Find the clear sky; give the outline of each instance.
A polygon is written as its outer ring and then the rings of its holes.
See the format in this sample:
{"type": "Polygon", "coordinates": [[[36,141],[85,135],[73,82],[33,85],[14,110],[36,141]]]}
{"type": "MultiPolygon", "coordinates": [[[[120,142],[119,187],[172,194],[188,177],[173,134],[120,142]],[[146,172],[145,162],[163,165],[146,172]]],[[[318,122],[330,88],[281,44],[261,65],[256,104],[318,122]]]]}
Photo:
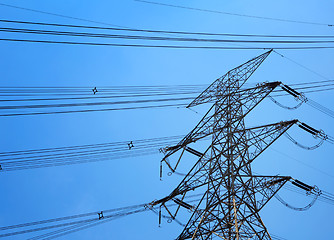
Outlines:
{"type": "MultiPolygon", "coordinates": [[[[265,51],[263,50],[225,50],[138,48],[122,47],[54,45],[31,43],[0,42],[1,87],[30,86],[75,86],[80,87],[195,84],[209,84],[232,68],[265,51]]],[[[0,224],[2,226],[144,203],[166,196],[180,180],[178,176],[166,177],[159,182],[159,163],[162,156],[157,154],[149,156],[86,164],[1,173],[0,224]]],[[[204,106],[197,114],[184,108],[169,108],[34,116],[0,117],[1,135],[0,152],[122,141],[187,134],[210,106],[204,106]]],[[[166,30],[248,34],[299,35],[333,35],[333,28],[322,25],[303,24],[242,17],[154,5],[129,0],[117,1],[75,1],[71,0],[41,1],[1,0],[2,3],[75,17],[93,20],[125,27],[166,30]]],[[[283,137],[255,161],[254,170],[263,174],[291,176],[334,194],[334,178],[333,145],[326,143],[319,149],[312,151],[302,150],[283,137]]],[[[279,1],[232,1],[210,0],[177,1],[169,0],[164,3],[219,11],[276,18],[333,24],[334,1],[285,0],[279,1]]],[[[262,219],[271,233],[287,239],[331,239],[332,217],[334,213],[334,206],[319,201],[307,212],[291,211],[274,199],[261,212],[262,219]]],[[[175,239],[183,228],[174,223],[169,224],[163,221],[162,227],[158,229],[158,217],[150,211],[136,215],[129,216],[67,236],[59,239],[175,239]]],[[[245,123],[252,126],[292,119],[299,119],[334,136],[333,119],[306,105],[295,111],[283,110],[266,99],[249,117],[245,123]]],[[[269,81],[281,81],[287,84],[322,81],[321,77],[278,55],[273,52],[249,80],[250,83],[269,81]]],[[[314,50],[277,50],[283,55],[330,79],[334,79],[333,49],[314,50]]],[[[99,25],[10,7],[0,6],[1,19],[71,24],[99,25]]],[[[333,91],[311,93],[306,96],[333,110],[333,91]]],[[[298,206],[306,205],[311,199],[282,189],[282,196],[289,202],[298,206]]],[[[310,135],[295,127],[289,132],[299,140],[308,144],[317,143],[310,135]]],[[[292,98],[286,98],[286,104],[296,104],[292,98]]],[[[26,236],[16,236],[9,239],[26,239],[26,236]]],[[[2,37],[14,36],[1,33],[2,37]]],[[[38,35],[35,39],[47,39],[38,35]]],[[[123,39],[117,43],[126,43],[123,39]]]]}

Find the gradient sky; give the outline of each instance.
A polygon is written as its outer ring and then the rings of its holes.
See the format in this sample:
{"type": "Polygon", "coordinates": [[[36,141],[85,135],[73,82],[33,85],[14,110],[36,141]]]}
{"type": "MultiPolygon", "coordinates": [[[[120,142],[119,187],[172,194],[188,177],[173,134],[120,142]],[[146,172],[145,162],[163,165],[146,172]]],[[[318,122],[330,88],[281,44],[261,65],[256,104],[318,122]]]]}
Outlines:
{"type": "MultiPolygon", "coordinates": [[[[209,84],[232,68],[263,52],[259,50],[221,50],[153,49],[114,47],[52,45],[33,43],[16,43],[0,42],[0,57],[1,86],[111,86],[201,84],[209,84]]],[[[8,225],[144,203],[166,196],[176,185],[180,179],[176,176],[169,177],[165,176],[163,181],[159,181],[159,162],[162,156],[157,155],[78,165],[1,173],[0,226],[8,225]]],[[[0,152],[122,141],[187,134],[210,106],[204,106],[198,114],[183,108],[174,108],[36,116],[4,117],[0,118],[1,137],[0,152]]],[[[129,0],[117,1],[76,1],[70,0],[42,1],[2,0],[3,3],[133,28],[249,34],[304,35],[333,35],[333,28],[324,26],[273,21],[158,6],[129,0]]],[[[319,149],[312,151],[301,150],[283,137],[255,161],[254,170],[263,174],[279,174],[291,176],[334,194],[334,178],[333,145],[326,143],[319,149]]],[[[235,13],[314,22],[334,23],[333,11],[334,1],[255,1],[230,1],[212,0],[174,1],[163,1],[168,3],[235,13]]],[[[305,212],[291,211],[274,199],[261,212],[262,219],[271,233],[287,239],[330,239],[334,207],[318,201],[314,207],[305,212]]],[[[61,238],[68,239],[174,239],[182,229],[178,224],[164,222],[158,229],[158,217],[150,211],[136,215],[129,216],[61,238]]],[[[293,112],[282,109],[266,99],[249,117],[245,123],[252,126],[297,118],[334,136],[333,119],[306,105],[293,112]]],[[[325,80],[319,76],[276,54],[271,54],[253,76],[249,79],[250,83],[266,81],[281,81],[287,84],[325,80]]],[[[280,50],[281,54],[330,79],[334,79],[333,49],[325,50],[280,50]]],[[[89,24],[81,21],[0,6],[1,19],[5,19],[76,24],[89,24]]],[[[331,91],[306,95],[310,98],[333,110],[334,95],[331,91]]],[[[289,202],[298,206],[306,205],[311,199],[282,190],[282,196],[289,202]]],[[[311,144],[317,142],[309,135],[295,127],[289,132],[299,140],[311,144]]],[[[9,239],[26,239],[26,236],[17,236],[9,239]]],[[[285,103],[293,105],[294,101],[291,97],[285,103]]]]}

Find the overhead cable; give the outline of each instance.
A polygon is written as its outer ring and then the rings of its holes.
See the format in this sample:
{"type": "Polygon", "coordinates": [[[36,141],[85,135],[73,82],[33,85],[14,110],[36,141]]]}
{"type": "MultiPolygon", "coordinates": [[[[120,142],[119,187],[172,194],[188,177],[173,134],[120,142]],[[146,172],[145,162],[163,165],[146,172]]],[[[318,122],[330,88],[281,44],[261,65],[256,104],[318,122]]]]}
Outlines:
{"type": "Polygon", "coordinates": [[[83,21],[98,24],[113,26],[120,27],[124,27],[122,26],[113,24],[99,21],[91,20],[83,18],[73,17],[75,16],[69,16],[61,14],[49,12],[39,10],[35,9],[33,9],[25,7],[17,6],[9,4],[1,3],[0,4],[2,6],[3,6],[17,9],[34,12],[44,14],[60,17],[69,19],[83,21]]]}
{"type": "Polygon", "coordinates": [[[56,44],[75,45],[98,46],[121,47],[127,47],[150,48],[157,48],[180,49],[196,49],[219,50],[266,50],[270,49],[293,50],[304,50],[327,49],[333,49],[334,46],[313,46],[291,47],[271,46],[265,47],[267,46],[255,47],[232,47],[210,46],[196,46],[174,45],[160,45],[138,44],[123,44],[113,43],[91,42],[82,42],[66,41],[44,40],[25,39],[11,38],[0,38],[0,41],[13,42],[41,43],[50,44],[56,44]]]}
{"type": "MultiPolygon", "coordinates": [[[[15,116],[53,114],[62,113],[72,113],[121,110],[146,109],[154,108],[175,107],[184,107],[201,91],[202,87],[192,87],[188,88],[182,87],[179,91],[176,85],[173,90],[168,88],[152,87],[148,88],[138,88],[124,87],[121,89],[110,90],[102,88],[95,96],[88,87],[86,90],[83,88],[76,89],[66,88],[23,88],[25,87],[17,88],[0,88],[0,116],[15,116]],[[99,100],[116,99],[112,101],[101,101],[99,100]],[[51,109],[61,109],[61,111],[51,111],[51,109]],[[41,109],[38,112],[32,111],[34,109],[41,109]],[[113,108],[102,108],[109,105],[113,108]],[[117,98],[125,100],[116,101],[117,98]],[[32,102],[28,104],[23,104],[26,102],[32,102]],[[44,102],[38,105],[37,102],[44,102]]],[[[334,84],[327,81],[323,83],[317,81],[316,84],[308,83],[304,83],[304,87],[301,82],[295,89],[299,91],[304,90],[304,93],[313,92],[328,91],[334,89],[334,84]]],[[[329,115],[334,116],[332,111],[309,99],[307,103],[317,109],[329,115]]],[[[272,97],[280,97],[291,93],[279,94],[286,88],[274,90],[272,97]]]]}
{"type": "Polygon", "coordinates": [[[232,39],[225,38],[225,39],[200,38],[178,37],[155,36],[137,35],[113,34],[107,34],[83,32],[64,31],[42,30],[38,29],[16,28],[8,28],[0,27],[0,32],[15,33],[32,34],[45,35],[60,36],[81,37],[98,38],[115,39],[138,40],[162,41],[193,42],[216,43],[244,43],[255,44],[259,43],[264,44],[319,44],[334,43],[334,40],[254,40],[232,39]]]}
{"type": "Polygon", "coordinates": [[[183,9],[192,10],[210,13],[221,14],[234,16],[241,17],[258,19],[285,22],[292,23],[307,24],[312,25],[327,26],[331,27],[334,26],[333,24],[330,24],[315,22],[306,21],[294,20],[277,18],[260,16],[251,15],[235,13],[230,12],[226,12],[215,10],[211,10],[207,9],[190,7],[186,6],[168,4],[160,2],[149,1],[145,0],[133,0],[135,1],[144,3],[157,5],[169,7],[179,8],[183,9]]]}
{"type": "Polygon", "coordinates": [[[0,163],[1,171],[11,171],[28,169],[46,167],[60,166],[93,162],[106,161],[125,158],[142,156],[155,154],[159,154],[159,148],[169,145],[176,144],[181,137],[182,136],[172,136],[169,137],[146,139],[123,142],[116,142],[96,144],[73,146],[57,148],[52,148],[6,152],[0,153],[0,163]]]}
{"type": "Polygon", "coordinates": [[[280,53],[274,50],[273,51],[273,52],[284,58],[293,63],[310,72],[311,72],[316,75],[326,80],[330,80],[328,78],[308,67],[307,67],[300,63],[288,57],[287,56],[280,53]]]}
{"type": "MultiPolygon", "coordinates": [[[[1,227],[0,228],[0,232],[5,232],[0,234],[0,238],[5,237],[18,235],[42,231],[49,230],[53,231],[51,231],[28,239],[34,240],[41,239],[50,239],[58,237],[80,230],[117,219],[126,216],[147,211],[157,210],[158,206],[152,206],[148,203],[144,203],[146,204],[141,204],[125,207],[85,213],[70,216],[55,218],[37,221],[19,224],[1,227]],[[53,229],[59,229],[57,230],[52,230],[53,229]]],[[[196,194],[185,197],[189,203],[196,202],[200,199],[198,199],[199,194],[196,194]]],[[[175,206],[178,204],[172,203],[167,206],[175,206]]],[[[174,220],[169,217],[165,217],[169,219],[174,220]]]]}
{"type": "MultiPolygon", "coordinates": [[[[108,209],[100,211],[91,212],[63,217],[48,219],[37,221],[13,225],[0,227],[0,237],[4,237],[30,233],[54,229],[59,229],[29,238],[30,240],[45,239],[50,239],[62,236],[73,232],[82,230],[120,218],[126,216],[142,212],[154,210],[158,208],[158,206],[153,207],[148,204],[140,204],[131,206],[113,209],[108,209]]],[[[297,208],[294,210],[307,210],[309,206],[314,204],[314,199],[318,198],[318,200],[328,203],[334,204],[334,195],[322,190],[322,194],[304,194],[306,192],[297,187],[292,185],[283,185],[285,189],[305,195],[313,198],[310,204],[303,208],[297,208]]],[[[194,195],[186,196],[187,202],[190,203],[199,201],[201,199],[197,198],[202,194],[196,194],[194,195]]],[[[173,206],[177,205],[176,203],[172,203],[167,206],[173,206]]],[[[284,199],[282,204],[285,204],[284,199]]]]}
{"type": "Polygon", "coordinates": [[[55,27],[76,28],[91,29],[98,30],[119,31],[132,32],[136,32],[153,33],[162,34],[185,35],[215,36],[236,37],[248,37],[252,38],[256,37],[261,38],[321,38],[327,39],[330,38],[334,38],[334,35],[279,35],[257,34],[247,34],[225,33],[199,32],[179,31],[161,30],[147,29],[127,28],[129,27],[124,28],[106,27],[86,25],[63,24],[57,23],[36,22],[28,21],[23,21],[4,19],[0,19],[0,22],[5,23],[21,24],[26,25],[48,26],[55,27]]]}

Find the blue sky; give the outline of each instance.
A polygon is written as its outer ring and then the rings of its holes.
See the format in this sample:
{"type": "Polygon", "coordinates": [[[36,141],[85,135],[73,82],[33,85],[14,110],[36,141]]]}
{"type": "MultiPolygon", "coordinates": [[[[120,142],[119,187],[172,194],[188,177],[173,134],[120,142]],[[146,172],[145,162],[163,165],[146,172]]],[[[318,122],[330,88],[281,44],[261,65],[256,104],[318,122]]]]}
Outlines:
{"type": "MultiPolygon", "coordinates": [[[[0,42],[1,56],[0,60],[1,86],[114,86],[196,84],[209,84],[232,68],[263,52],[259,50],[227,50],[149,49],[136,48],[51,45],[32,43],[16,43],[0,42]]],[[[0,222],[1,226],[149,202],[169,194],[180,179],[175,176],[159,181],[159,162],[162,156],[158,155],[70,166],[1,173],[0,222]]],[[[198,114],[183,108],[171,108],[36,116],[0,117],[1,135],[0,152],[121,141],[187,134],[206,111],[204,106],[198,114]]],[[[128,0],[120,1],[36,1],[2,0],[3,3],[134,28],[250,34],[301,35],[333,35],[333,28],[324,26],[281,22],[209,13],[152,5],[128,0]]],[[[317,150],[307,151],[297,148],[283,136],[254,163],[254,170],[263,174],[279,174],[292,176],[326,191],[334,193],[333,178],[333,146],[327,143],[317,150]]],[[[333,13],[334,1],[292,1],[239,1],[199,0],[179,2],[170,0],[165,3],[252,15],[334,24],[333,13]]],[[[319,202],[307,212],[296,212],[286,208],[274,199],[261,212],[262,219],[271,233],[290,239],[329,239],[334,206],[319,202]]],[[[151,211],[130,216],[64,237],[59,239],[174,239],[182,229],[176,224],[163,222],[162,227],[158,228],[158,218],[151,211]]],[[[281,109],[266,99],[250,115],[246,123],[252,126],[297,118],[334,136],[333,119],[305,105],[293,112],[281,109]]],[[[248,82],[253,83],[265,81],[281,81],[287,84],[324,80],[317,75],[275,54],[271,54],[248,82]]],[[[333,80],[333,49],[323,50],[281,50],[280,53],[328,78],[333,80]]],[[[0,6],[1,19],[6,19],[74,24],[89,24],[80,21],[0,6]]],[[[332,110],[334,98],[331,91],[306,95],[332,110]]],[[[296,205],[306,205],[310,199],[282,190],[282,196],[296,205]]],[[[307,143],[315,143],[313,138],[294,126],[290,133],[298,139],[307,143]]],[[[284,99],[289,104],[294,105],[293,99],[284,99]]],[[[27,239],[23,235],[11,239],[27,239]]]]}

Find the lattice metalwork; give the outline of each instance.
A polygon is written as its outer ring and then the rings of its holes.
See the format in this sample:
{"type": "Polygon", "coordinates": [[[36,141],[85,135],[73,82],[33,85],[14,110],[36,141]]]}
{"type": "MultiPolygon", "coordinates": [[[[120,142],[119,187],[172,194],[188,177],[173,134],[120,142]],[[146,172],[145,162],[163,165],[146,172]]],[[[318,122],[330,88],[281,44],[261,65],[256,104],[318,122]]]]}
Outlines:
{"type": "Polygon", "coordinates": [[[171,172],[175,172],[185,151],[191,153],[198,160],[175,189],[165,198],[152,202],[152,205],[159,205],[165,208],[171,217],[175,218],[181,206],[192,211],[192,215],[177,239],[209,239],[218,238],[230,240],[235,239],[271,239],[269,234],[258,213],[275,194],[292,177],[282,176],[265,176],[253,175],[250,164],[265,150],[294,124],[298,122],[296,120],[281,122],[250,128],[245,127],[244,118],[252,110],[280,84],[280,82],[264,83],[252,88],[244,89],[240,88],[271,52],[271,50],[243,64],[227,73],[212,84],[187,107],[192,107],[203,103],[214,102],[211,108],[192,131],[188,134],[175,146],[169,146],[164,149],[165,156],[161,161],[167,165],[171,172]],[[192,206],[184,201],[186,193],[200,188],[205,189],[203,196],[196,206],[192,206]],[[204,138],[211,137],[211,143],[204,152],[193,149],[188,145],[204,138]],[[173,201],[180,205],[175,212],[165,206],[167,201],[173,201]],[[169,158],[177,152],[181,153],[178,159],[174,164],[169,158]]]}

